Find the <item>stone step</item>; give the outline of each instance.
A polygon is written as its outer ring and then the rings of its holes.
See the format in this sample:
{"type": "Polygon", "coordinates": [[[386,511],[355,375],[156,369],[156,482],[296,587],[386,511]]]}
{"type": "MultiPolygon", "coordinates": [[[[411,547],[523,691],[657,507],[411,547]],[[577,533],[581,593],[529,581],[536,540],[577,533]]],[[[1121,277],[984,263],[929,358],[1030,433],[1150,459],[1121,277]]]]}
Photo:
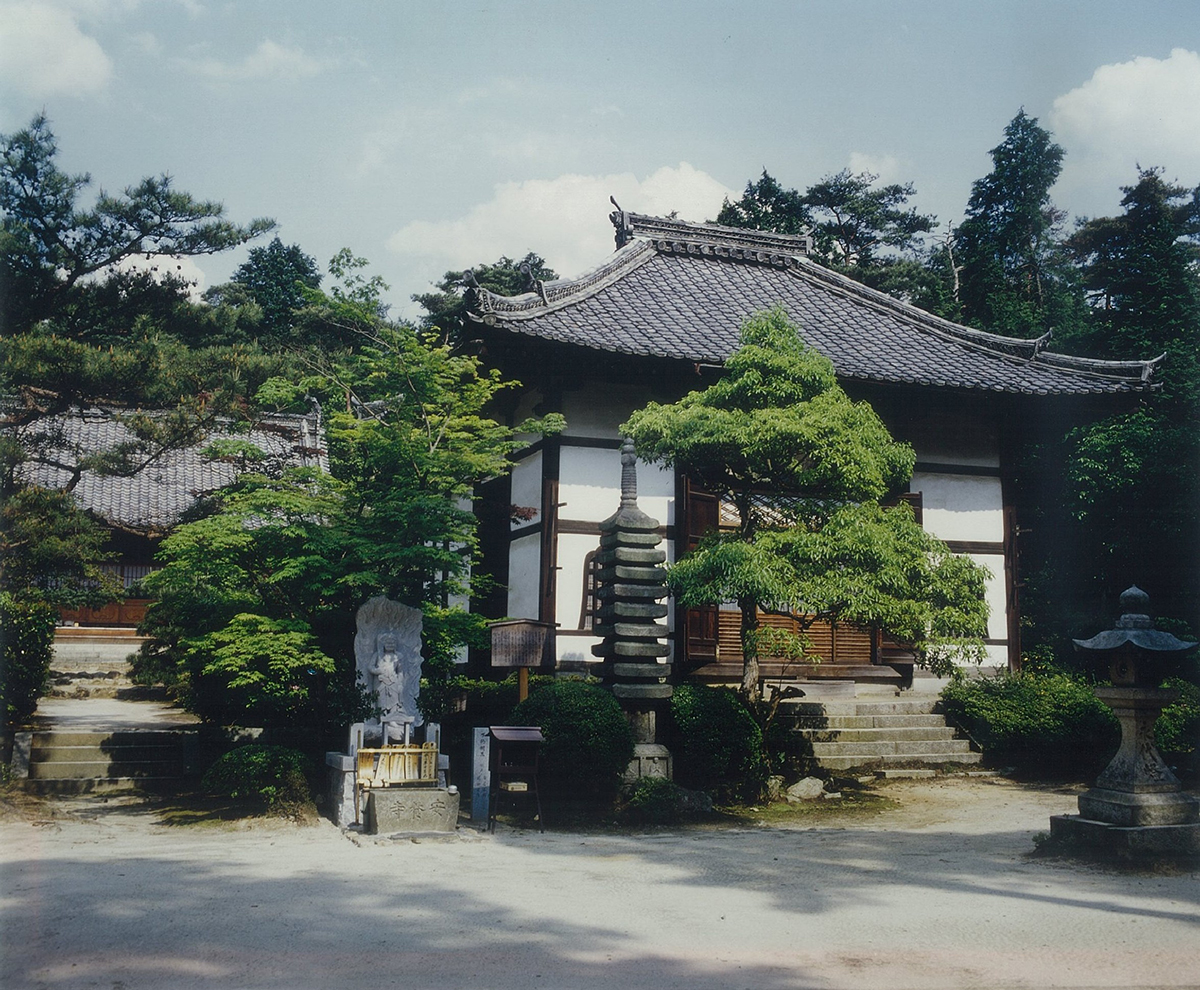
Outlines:
{"type": "Polygon", "coordinates": [[[970,752],[970,744],[967,740],[953,739],[931,740],[907,740],[878,739],[868,742],[812,742],[813,755],[823,763],[826,757],[889,755],[899,753],[905,753],[919,757],[926,755],[944,755],[970,752]]]}
{"type": "Polygon", "coordinates": [[[101,779],[183,777],[186,769],[184,761],[177,758],[158,760],[76,760],[33,761],[30,765],[30,780],[73,779],[78,780],[101,779]]]}
{"type": "Polygon", "coordinates": [[[106,744],[110,746],[143,745],[181,745],[196,734],[187,730],[141,730],[133,729],[121,730],[80,729],[72,730],[34,731],[32,739],[32,750],[56,748],[60,746],[100,746],[106,744]]]}
{"type": "Polygon", "coordinates": [[[937,697],[927,699],[887,701],[857,702],[855,708],[855,715],[904,715],[929,714],[933,713],[938,701],[937,697]]]}
{"type": "Polygon", "coordinates": [[[888,740],[893,741],[912,740],[929,741],[954,739],[956,731],[945,724],[916,727],[865,728],[808,728],[796,729],[797,733],[814,742],[870,742],[876,740],[888,740]]]}
{"type": "Polygon", "coordinates": [[[44,747],[32,746],[30,754],[31,765],[36,763],[110,762],[131,762],[178,760],[182,751],[179,743],[152,745],[110,745],[101,743],[79,745],[44,747]]]}
{"type": "Polygon", "coordinates": [[[878,716],[836,715],[827,716],[813,715],[796,716],[791,723],[798,729],[848,729],[940,727],[946,725],[944,718],[939,715],[882,715],[878,716]]]}
{"type": "Polygon", "coordinates": [[[45,796],[69,796],[85,794],[97,794],[176,793],[185,789],[187,785],[186,779],[178,776],[162,777],[130,777],[81,778],[59,778],[49,779],[29,778],[22,781],[22,789],[27,793],[45,796]]]}
{"type": "Polygon", "coordinates": [[[912,754],[908,753],[886,754],[874,757],[854,756],[830,756],[819,759],[821,766],[830,770],[847,770],[855,768],[871,769],[892,766],[919,766],[923,764],[943,765],[947,764],[970,765],[978,764],[982,759],[982,754],[975,752],[950,754],[912,754]]]}

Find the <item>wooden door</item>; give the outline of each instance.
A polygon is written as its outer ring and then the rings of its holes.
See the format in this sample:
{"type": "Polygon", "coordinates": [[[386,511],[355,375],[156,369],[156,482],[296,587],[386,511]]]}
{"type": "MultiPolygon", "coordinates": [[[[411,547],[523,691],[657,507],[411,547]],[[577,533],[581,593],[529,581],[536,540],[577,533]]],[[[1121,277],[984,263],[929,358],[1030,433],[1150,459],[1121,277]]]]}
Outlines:
{"type": "MultiPolygon", "coordinates": [[[[686,642],[685,647],[685,659],[690,662],[703,662],[715,660],[718,654],[718,623],[719,611],[716,606],[687,609],[685,617],[686,642]]],[[[694,489],[690,482],[685,482],[686,502],[683,518],[683,551],[693,550],[703,536],[718,529],[720,520],[719,501],[716,496],[694,489]]]]}

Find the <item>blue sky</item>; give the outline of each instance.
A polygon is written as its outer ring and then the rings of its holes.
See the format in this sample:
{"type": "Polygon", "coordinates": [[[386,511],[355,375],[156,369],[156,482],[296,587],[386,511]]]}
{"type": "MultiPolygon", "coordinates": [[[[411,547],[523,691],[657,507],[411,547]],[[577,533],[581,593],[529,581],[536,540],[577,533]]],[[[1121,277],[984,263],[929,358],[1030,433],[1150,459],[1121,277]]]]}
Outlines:
{"type": "MultiPolygon", "coordinates": [[[[443,3],[205,2],[201,0],[43,0],[0,3],[0,131],[11,133],[43,109],[51,119],[65,169],[91,172],[97,186],[115,189],[164,171],[195,196],[221,200],[234,220],[274,216],[285,243],[297,243],[322,262],[349,245],[391,283],[395,313],[412,313],[407,298],[446,270],[538,250],[565,276],[596,265],[612,248],[608,195],[627,209],[705,220],[765,167],[785,184],[801,188],[845,166],[916,184],[915,205],[949,223],[959,220],[973,181],[986,173],[1004,126],[1022,106],[1051,129],[1068,154],[1054,199],[1073,216],[1113,213],[1138,164],[1163,166],[1169,178],[1200,184],[1200,4],[1193,2],[935,2],[767,2],[443,3]]],[[[204,284],[220,283],[245,256],[245,250],[196,260],[204,284]]]]}

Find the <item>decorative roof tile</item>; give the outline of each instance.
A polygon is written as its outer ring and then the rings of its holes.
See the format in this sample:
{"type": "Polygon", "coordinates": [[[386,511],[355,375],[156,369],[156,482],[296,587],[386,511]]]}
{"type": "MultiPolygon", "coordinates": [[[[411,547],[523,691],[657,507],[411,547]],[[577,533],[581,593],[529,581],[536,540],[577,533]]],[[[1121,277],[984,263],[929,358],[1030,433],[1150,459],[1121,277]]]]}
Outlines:
{"type": "Polygon", "coordinates": [[[495,329],[607,352],[720,364],[737,348],[742,322],[754,312],[781,305],[808,344],[827,356],[843,379],[1022,394],[1086,394],[1146,390],[1157,361],[1102,361],[1047,352],[1048,335],[1035,340],[1005,337],[949,322],[831,271],[803,257],[806,239],[617,212],[611,215],[623,245],[606,263],[577,279],[538,283],[537,291],[507,298],[481,288],[473,291],[471,317],[495,329]]]}

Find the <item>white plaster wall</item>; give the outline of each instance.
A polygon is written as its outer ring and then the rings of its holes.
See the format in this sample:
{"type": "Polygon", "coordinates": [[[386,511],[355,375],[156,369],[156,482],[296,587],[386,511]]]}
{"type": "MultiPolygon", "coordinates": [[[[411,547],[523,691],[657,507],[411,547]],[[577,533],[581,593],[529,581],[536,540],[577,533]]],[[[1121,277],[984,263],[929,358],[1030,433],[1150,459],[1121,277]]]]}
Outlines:
{"type": "Polygon", "coordinates": [[[541,507],[543,472],[542,457],[541,451],[537,451],[515,464],[511,474],[511,505],[537,509],[536,515],[528,520],[513,521],[510,528],[515,530],[541,521],[542,515],[541,507]]]}
{"type": "Polygon", "coordinates": [[[581,388],[565,391],[562,397],[562,407],[567,423],[564,435],[603,438],[620,438],[619,425],[628,419],[632,412],[646,405],[649,400],[648,390],[644,386],[603,383],[590,383],[581,388]]]}
{"type": "Polygon", "coordinates": [[[539,605],[539,582],[541,541],[540,532],[515,539],[510,545],[509,560],[508,617],[538,619],[539,605]]]}
{"type": "Polygon", "coordinates": [[[592,646],[597,645],[601,642],[600,637],[588,636],[557,636],[556,641],[556,656],[558,661],[597,663],[603,662],[592,653],[592,646]]]}
{"type": "Polygon", "coordinates": [[[989,608],[988,628],[987,639],[1007,640],[1008,633],[1006,611],[1007,602],[1004,565],[1004,558],[1002,554],[969,554],[965,556],[988,569],[991,575],[985,583],[985,599],[989,608]]]}
{"type": "Polygon", "coordinates": [[[991,542],[1003,543],[1003,504],[1001,480],[997,477],[916,472],[909,485],[910,491],[922,493],[923,525],[926,531],[944,540],[991,542]]]}
{"type": "MultiPolygon", "coordinates": [[[[619,507],[621,474],[620,452],[615,449],[563,446],[560,455],[559,514],[562,518],[599,522],[612,515],[619,507]]],[[[639,508],[664,525],[674,525],[674,472],[670,469],[638,461],[637,468],[639,508]]]]}

